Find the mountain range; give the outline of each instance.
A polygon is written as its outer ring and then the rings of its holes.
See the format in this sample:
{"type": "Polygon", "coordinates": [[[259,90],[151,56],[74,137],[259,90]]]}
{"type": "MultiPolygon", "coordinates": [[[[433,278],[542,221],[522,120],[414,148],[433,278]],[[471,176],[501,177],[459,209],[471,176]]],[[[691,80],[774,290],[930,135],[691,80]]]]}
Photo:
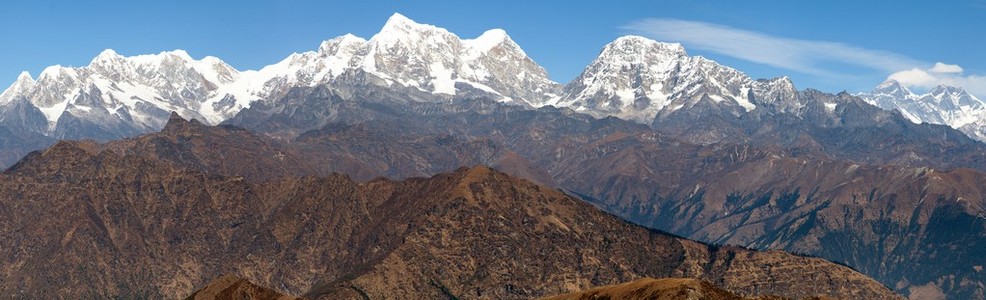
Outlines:
{"type": "Polygon", "coordinates": [[[496,95],[501,101],[530,106],[539,104],[559,91],[561,87],[547,79],[547,73],[535,63],[501,30],[491,30],[474,39],[464,40],[443,29],[414,22],[399,14],[394,14],[377,34],[367,40],[349,34],[323,42],[316,51],[293,54],[280,62],[255,71],[238,71],[216,57],[195,60],[181,50],[125,58],[112,50],[105,50],[84,67],[53,66],[45,69],[36,80],[25,72],[0,97],[0,107],[15,105],[20,102],[30,103],[41,114],[16,116],[38,124],[27,129],[51,137],[62,139],[94,138],[100,140],[111,140],[162,129],[171,111],[210,124],[218,124],[262,99],[280,99],[291,87],[325,85],[341,86],[374,85],[398,90],[410,101],[448,101],[457,95],[469,91],[496,95]]]}
{"type": "MultiPolygon", "coordinates": [[[[621,37],[604,47],[598,56],[576,79],[564,86],[550,80],[545,70],[538,65],[501,29],[490,30],[473,39],[462,39],[442,28],[415,22],[397,13],[389,19],[379,33],[367,40],[349,34],[325,41],[314,51],[293,54],[280,62],[255,71],[239,71],[214,56],[196,60],[181,50],[127,57],[106,49],[84,67],[50,66],[35,79],[23,72],[0,96],[0,123],[15,132],[3,134],[6,139],[19,141],[3,148],[0,163],[9,165],[29,150],[38,149],[58,139],[92,139],[107,141],[160,130],[171,112],[209,124],[228,122],[244,109],[267,110],[266,114],[285,113],[282,100],[293,88],[327,86],[342,99],[412,103],[442,103],[481,96],[528,108],[547,106],[566,107],[598,117],[613,116],[655,126],[677,114],[706,114],[707,107],[735,116],[783,113],[801,117],[811,107],[787,77],[757,81],[736,70],[699,56],[689,56],[679,44],[663,43],[636,36],[621,37]]],[[[887,82],[869,94],[859,94],[864,100],[885,109],[901,111],[910,121],[950,125],[981,141],[986,123],[986,104],[957,88],[939,87],[927,95],[915,95],[899,84],[887,82]]],[[[816,113],[834,112],[839,103],[824,100],[816,113]]],[[[713,131],[691,138],[697,142],[720,141],[713,131]]],[[[333,116],[318,116],[309,130],[326,124],[333,116]]]]}
{"type": "MultiPolygon", "coordinates": [[[[682,260],[662,270],[626,264],[624,259],[658,259],[640,255],[640,240],[699,244],[619,222],[596,207],[636,224],[709,243],[803,253],[846,264],[902,294],[937,294],[974,299],[986,298],[984,273],[986,145],[974,139],[980,100],[956,88],[942,87],[920,97],[889,81],[870,94],[831,94],[811,89],[797,90],[789,78],[757,79],[703,57],[689,56],[681,45],[632,36],[617,38],[571,83],[558,85],[501,30],[490,30],[471,40],[396,14],[370,39],[347,35],[323,42],[316,51],[299,53],[256,71],[238,71],[216,58],[194,59],[181,50],[127,58],[107,49],[85,67],[49,67],[36,79],[25,73],[0,96],[0,162],[10,166],[0,183],[6,197],[0,211],[12,214],[1,237],[18,245],[2,255],[19,260],[4,270],[9,283],[39,287],[51,282],[75,282],[102,296],[146,294],[182,297],[211,278],[234,271],[253,282],[306,297],[423,295],[430,296],[541,297],[647,277],[693,277],[740,296],[759,296],[766,292],[795,297],[827,295],[814,287],[795,285],[809,292],[793,294],[790,286],[755,287],[736,284],[778,269],[729,271],[731,264],[764,264],[756,252],[734,247],[697,246],[700,267],[681,274],[682,260]],[[524,269],[504,255],[524,250],[496,247],[546,240],[580,249],[613,249],[614,237],[626,253],[580,252],[553,260],[534,255],[529,262],[545,261],[558,278],[526,278],[523,286],[502,281],[498,271],[524,269]],[[50,276],[60,268],[31,255],[36,248],[79,269],[58,279],[50,276]],[[330,216],[339,224],[313,222],[322,204],[355,213],[330,216]],[[47,216],[46,220],[86,220],[83,224],[38,224],[39,220],[20,216],[47,216]],[[585,234],[601,228],[577,222],[591,219],[592,224],[613,224],[606,233],[585,234]],[[149,275],[121,267],[135,263],[158,271],[149,275]],[[549,232],[556,219],[569,229],[566,236],[549,232]],[[589,266],[612,270],[582,279],[589,266]],[[221,249],[241,250],[243,257],[223,256],[221,249]],[[423,254],[449,250],[440,262],[423,254]],[[469,238],[476,236],[503,238],[500,244],[469,238]],[[478,248],[502,254],[491,258],[470,250],[478,248]],[[330,255],[319,241],[337,241],[330,255]],[[82,263],[81,254],[102,258],[91,264],[82,263]],[[130,255],[138,250],[155,254],[149,258],[130,255]],[[484,164],[498,170],[459,168],[484,164]],[[316,261],[337,269],[312,269],[316,261]],[[24,240],[27,228],[40,239],[24,240]],[[46,207],[51,198],[66,206],[46,207]],[[546,207],[531,199],[552,199],[546,207]],[[189,268],[175,268],[173,257],[189,268]],[[509,221],[502,229],[496,214],[509,221]],[[391,282],[384,278],[413,278],[391,282]]],[[[806,282],[863,281],[851,272],[833,271],[843,275],[806,282]]],[[[804,260],[788,268],[783,253],[781,268],[802,269],[804,260]]],[[[769,279],[787,284],[788,276],[769,279]]],[[[842,282],[835,286],[869,287],[842,282]]]]}
{"type": "Polygon", "coordinates": [[[360,96],[374,98],[380,95],[361,95],[367,86],[387,89],[387,101],[442,103],[464,98],[483,96],[526,107],[564,106],[599,117],[615,116],[649,124],[660,111],[666,115],[682,108],[689,108],[704,100],[716,102],[737,115],[765,105],[783,111],[798,110],[794,86],[788,79],[754,80],[735,70],[701,57],[688,56],[680,45],[658,42],[634,36],[620,38],[607,46],[576,80],[563,87],[547,78],[547,72],[532,60],[501,30],[491,30],[474,39],[462,39],[442,28],[416,23],[397,13],[386,22],[379,33],[367,40],[349,34],[325,41],[314,51],[293,54],[280,62],[255,71],[238,71],[214,56],[196,60],[181,50],[129,57],[122,56],[112,50],[103,51],[85,67],[53,66],[45,69],[36,80],[24,72],[0,97],[0,121],[17,131],[59,139],[80,139],[113,140],[161,129],[171,111],[210,124],[218,124],[235,116],[244,108],[275,105],[293,88],[329,85],[344,98],[360,96]]]}
{"type": "Polygon", "coordinates": [[[916,123],[929,123],[946,125],[958,129],[971,137],[986,142],[986,103],[971,94],[960,88],[943,85],[938,86],[924,94],[918,94],[913,92],[896,80],[889,79],[869,93],[860,93],[859,96],[872,104],[888,110],[898,110],[909,119],[916,123]]]}

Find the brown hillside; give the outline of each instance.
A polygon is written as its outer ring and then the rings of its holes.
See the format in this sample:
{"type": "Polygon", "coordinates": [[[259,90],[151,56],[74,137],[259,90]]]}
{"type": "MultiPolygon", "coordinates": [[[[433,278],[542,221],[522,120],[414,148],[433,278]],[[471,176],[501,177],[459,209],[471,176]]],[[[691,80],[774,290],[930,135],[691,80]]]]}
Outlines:
{"type": "Polygon", "coordinates": [[[284,295],[273,290],[255,285],[247,280],[234,275],[226,275],[214,280],[185,299],[188,300],[293,300],[302,298],[284,295]]]}
{"type": "Polygon", "coordinates": [[[0,267],[0,291],[12,297],[57,297],[61,295],[89,295],[93,297],[184,297],[213,278],[232,272],[260,285],[275,287],[290,294],[321,298],[368,295],[372,298],[433,298],[451,296],[466,298],[535,298],[647,277],[699,277],[740,295],[774,294],[792,297],[823,295],[850,298],[888,299],[897,297],[885,287],[850,269],[820,260],[776,252],[761,253],[742,249],[710,247],[632,225],[565,194],[484,167],[464,168],[455,172],[403,181],[377,180],[361,184],[341,175],[325,177],[291,177],[257,182],[181,168],[151,155],[125,155],[64,141],[43,152],[34,153],[0,178],[0,243],[0,257],[8,258],[0,267]]]}

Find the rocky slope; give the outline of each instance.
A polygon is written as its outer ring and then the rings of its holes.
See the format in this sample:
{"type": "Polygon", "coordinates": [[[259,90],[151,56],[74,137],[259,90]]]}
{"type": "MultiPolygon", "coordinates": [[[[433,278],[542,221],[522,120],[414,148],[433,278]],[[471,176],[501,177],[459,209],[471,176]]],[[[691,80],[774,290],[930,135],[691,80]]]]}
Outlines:
{"type": "Polygon", "coordinates": [[[767,293],[793,297],[820,295],[854,298],[896,298],[887,288],[852,270],[820,259],[795,256],[780,252],[758,252],[732,247],[712,247],[632,225],[565,194],[482,167],[460,169],[455,172],[403,181],[377,180],[359,184],[340,174],[327,177],[287,177],[257,182],[183,168],[150,152],[121,154],[93,143],[61,142],[46,150],[34,153],[0,177],[0,238],[7,247],[1,248],[0,291],[11,296],[53,297],[57,295],[89,295],[93,297],[183,297],[219,274],[236,273],[253,282],[293,294],[317,298],[406,296],[432,298],[450,295],[481,298],[539,297],[647,277],[698,277],[741,295],[767,293]]]}
{"type": "MultiPolygon", "coordinates": [[[[543,298],[545,300],[574,300],[607,299],[642,300],[646,299],[657,300],[688,299],[693,300],[733,300],[752,299],[741,297],[716,287],[710,283],[695,279],[668,278],[660,279],[645,278],[626,283],[593,288],[589,290],[543,298]]],[[[768,296],[755,299],[773,299],[768,296]]]]}
{"type": "Polygon", "coordinates": [[[977,270],[986,236],[984,190],[986,174],[966,169],[952,171],[893,165],[870,165],[853,161],[835,160],[826,152],[766,146],[719,144],[704,146],[689,144],[612,120],[581,119],[576,115],[534,113],[527,115],[512,113],[510,122],[504,122],[506,114],[479,120],[466,118],[457,122],[441,123],[438,128],[461,128],[470,123],[472,136],[488,135],[528,158],[549,173],[560,186],[577,193],[619,215],[638,223],[705,241],[809,253],[848,264],[904,292],[913,287],[933,284],[956,298],[984,298],[986,277],[977,270]]]}
{"type": "MultiPolygon", "coordinates": [[[[193,170],[212,175],[242,178],[254,182],[283,177],[313,175],[327,176],[333,173],[346,174],[362,182],[384,176],[392,178],[427,177],[438,173],[452,171],[462,166],[488,165],[548,186],[556,186],[550,176],[516,153],[508,150],[488,139],[466,137],[428,130],[403,123],[385,120],[351,125],[337,123],[306,133],[291,141],[283,141],[256,134],[235,126],[209,126],[194,120],[188,121],[174,113],[160,132],[102,144],[89,141],[77,142],[96,151],[108,151],[121,155],[150,155],[160,162],[180,168],[193,170]]],[[[33,156],[25,159],[12,169],[20,169],[37,158],[33,156]]]]}
{"type": "Polygon", "coordinates": [[[234,275],[225,275],[210,282],[205,286],[188,296],[185,300],[293,300],[302,298],[285,295],[273,290],[255,285],[247,280],[234,275]]]}
{"type": "MultiPolygon", "coordinates": [[[[302,144],[307,154],[326,152],[361,161],[358,174],[361,178],[414,176],[454,166],[460,141],[480,141],[487,154],[512,152],[525,161],[525,170],[514,175],[546,174],[555,184],[631,221],[708,242],[737,244],[764,249],[783,249],[816,255],[848,264],[907,294],[913,288],[931,285],[959,298],[982,297],[986,280],[976,268],[986,231],[980,219],[986,205],[983,201],[983,173],[966,169],[953,171],[896,164],[872,164],[834,158],[821,147],[786,148],[775,145],[691,144],[657,133],[643,125],[613,118],[597,119],[565,109],[544,108],[536,111],[506,108],[485,114],[468,112],[420,120],[405,118],[399,127],[390,121],[370,121],[354,125],[335,125],[304,134],[293,142],[302,144]]],[[[339,165],[330,158],[319,165],[339,165]]],[[[474,149],[466,153],[485,153],[474,149]]]]}
{"type": "MultiPolygon", "coordinates": [[[[564,109],[529,110],[508,106],[487,114],[471,112],[433,118],[369,121],[352,125],[334,124],[302,135],[286,144],[273,143],[260,136],[235,135],[231,140],[271,146],[274,150],[247,152],[229,156],[188,155],[226,162],[217,165],[265,165],[275,150],[304,168],[290,170],[294,174],[343,172],[365,181],[382,175],[394,178],[425,176],[454,169],[463,164],[490,164],[519,176],[566,189],[622,217],[647,226],[706,241],[807,253],[846,263],[907,294],[913,288],[931,285],[953,296],[981,298],[986,280],[977,269],[986,230],[980,217],[985,210],[983,173],[969,170],[952,171],[890,165],[872,165],[835,159],[821,150],[727,144],[693,145],[654,132],[644,125],[612,118],[598,119],[564,109]]],[[[209,135],[231,136],[217,131],[236,131],[233,127],[215,128],[177,120],[174,127],[138,140],[186,140],[182,145],[208,144],[218,146],[222,140],[209,135]]],[[[209,168],[190,160],[177,161],[162,154],[161,158],[187,167],[228,176],[238,174],[231,169],[209,168]]],[[[210,152],[213,148],[191,147],[171,152],[210,152]]],[[[262,167],[275,173],[288,170],[262,167]]],[[[270,178],[247,174],[245,178],[270,178]]],[[[222,147],[241,148],[237,144],[222,147]]]]}

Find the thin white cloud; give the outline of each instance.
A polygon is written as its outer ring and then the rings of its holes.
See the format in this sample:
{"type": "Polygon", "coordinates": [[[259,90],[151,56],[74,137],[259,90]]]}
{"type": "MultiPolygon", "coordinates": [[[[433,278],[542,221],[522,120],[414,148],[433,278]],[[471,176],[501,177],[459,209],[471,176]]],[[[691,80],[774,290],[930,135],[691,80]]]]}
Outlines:
{"type": "Polygon", "coordinates": [[[861,69],[869,69],[878,74],[892,74],[889,78],[896,79],[909,87],[928,88],[943,84],[962,87],[981,98],[986,99],[986,76],[978,75],[963,75],[964,70],[961,66],[939,62],[929,67],[930,63],[919,61],[897,53],[887,51],[867,49],[836,42],[786,38],[710,23],[672,19],[645,19],[622,27],[622,29],[657,40],[682,43],[688,49],[698,49],[783,69],[795,71],[834,81],[850,78],[852,74],[846,74],[839,67],[851,66],[861,69]]]}
{"type": "Polygon", "coordinates": [[[840,72],[829,66],[833,63],[868,68],[888,73],[919,66],[924,64],[893,52],[865,49],[835,42],[793,39],[773,36],[761,33],[709,23],[674,19],[647,19],[624,26],[623,29],[658,40],[680,42],[689,48],[699,49],[771,66],[819,76],[840,76],[840,72]]]}

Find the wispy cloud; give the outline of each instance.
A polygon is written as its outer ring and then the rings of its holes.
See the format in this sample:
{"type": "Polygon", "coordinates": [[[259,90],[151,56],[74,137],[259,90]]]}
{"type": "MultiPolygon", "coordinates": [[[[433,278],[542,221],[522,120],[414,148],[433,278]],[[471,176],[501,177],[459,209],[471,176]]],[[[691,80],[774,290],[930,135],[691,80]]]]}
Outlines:
{"type": "Polygon", "coordinates": [[[781,37],[709,23],[674,19],[648,19],[625,25],[623,29],[658,40],[680,42],[688,48],[699,49],[771,66],[818,76],[836,76],[843,75],[837,70],[829,66],[834,64],[848,65],[873,69],[887,73],[917,67],[925,64],[899,54],[887,51],[866,49],[835,42],[794,39],[781,37]]]}
{"type": "MultiPolygon", "coordinates": [[[[622,29],[661,41],[680,42],[690,49],[698,49],[774,67],[803,73],[830,80],[843,80],[860,74],[845,74],[845,66],[872,70],[874,74],[891,74],[887,77],[896,79],[906,85],[919,88],[929,88],[942,84],[962,87],[981,98],[986,99],[986,76],[975,74],[964,74],[964,69],[957,65],[923,62],[894,52],[868,49],[837,42],[787,38],[710,23],[673,19],[647,19],[623,26],[622,29]]],[[[986,0],[974,0],[973,5],[986,7],[986,0]]]]}

